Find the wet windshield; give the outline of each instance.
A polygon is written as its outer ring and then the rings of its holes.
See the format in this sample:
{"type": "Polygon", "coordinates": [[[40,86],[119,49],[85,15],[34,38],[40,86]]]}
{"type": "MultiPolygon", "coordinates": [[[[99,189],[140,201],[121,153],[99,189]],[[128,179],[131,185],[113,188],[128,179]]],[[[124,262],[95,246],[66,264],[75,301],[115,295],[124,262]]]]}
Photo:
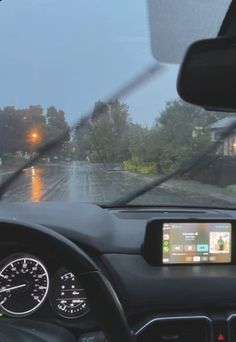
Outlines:
{"type": "MultiPolygon", "coordinates": [[[[158,177],[163,177],[197,154],[217,138],[236,116],[230,113],[209,112],[181,101],[176,93],[176,80],[179,67],[176,57],[182,55],[184,51],[180,52],[179,47],[194,39],[216,35],[224,15],[214,20],[214,30],[196,32],[198,21],[191,21],[196,24],[193,37],[189,34],[182,44],[176,44],[176,56],[170,47],[174,48],[177,31],[180,41],[183,30],[179,32],[172,15],[173,30],[170,30],[170,15],[173,11],[173,6],[162,9],[161,5],[169,2],[138,0],[134,1],[82,0],[73,0],[69,2],[61,0],[12,0],[0,2],[1,51],[0,106],[0,182],[4,182],[14,171],[37,154],[41,147],[67,131],[60,144],[40,158],[37,164],[32,167],[24,169],[23,173],[3,196],[3,201],[28,201],[32,202],[49,201],[76,201],[108,204],[158,177]],[[116,92],[136,78],[121,94],[116,92]],[[150,67],[158,67],[155,73],[150,73],[150,67]],[[160,10],[165,10],[168,15],[158,15],[160,10]],[[67,132],[78,121],[76,129],[67,132]],[[173,35],[171,45],[169,36],[173,35]]],[[[236,207],[236,135],[231,134],[217,150],[207,155],[201,163],[187,174],[167,182],[132,201],[130,204],[151,205],[178,205],[228,207],[236,207]]],[[[220,1],[224,6],[224,14],[230,1],[220,1]]],[[[202,14],[205,1],[198,0],[202,14]]],[[[191,0],[181,0],[182,5],[191,0]]],[[[213,1],[208,0],[209,9],[213,1]]],[[[180,10],[177,15],[185,15],[180,10]]]]}

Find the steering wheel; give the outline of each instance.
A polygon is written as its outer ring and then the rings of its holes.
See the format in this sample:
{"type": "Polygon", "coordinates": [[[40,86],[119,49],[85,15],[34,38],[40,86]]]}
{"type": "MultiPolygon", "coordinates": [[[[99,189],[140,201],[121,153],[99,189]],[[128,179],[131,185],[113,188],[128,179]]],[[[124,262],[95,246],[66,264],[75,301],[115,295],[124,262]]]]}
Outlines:
{"type": "MultiPolygon", "coordinates": [[[[30,246],[34,244],[40,243],[44,249],[49,251],[55,255],[65,266],[78,276],[82,283],[88,298],[90,306],[96,317],[101,328],[104,332],[108,341],[115,342],[135,342],[135,337],[128,325],[124,311],[120,302],[109,280],[89,256],[84,253],[78,246],[60,234],[54,231],[39,225],[31,224],[8,219],[0,221],[1,241],[16,241],[30,246]]],[[[0,339],[2,342],[9,341],[16,341],[16,335],[19,341],[25,342],[29,340],[29,332],[34,328],[37,333],[35,337],[35,341],[39,341],[40,336],[49,337],[41,340],[46,341],[72,341],[72,336],[63,328],[43,322],[38,322],[28,319],[11,319],[5,319],[0,322],[0,339]]],[[[29,341],[34,341],[31,336],[29,341]]]]}

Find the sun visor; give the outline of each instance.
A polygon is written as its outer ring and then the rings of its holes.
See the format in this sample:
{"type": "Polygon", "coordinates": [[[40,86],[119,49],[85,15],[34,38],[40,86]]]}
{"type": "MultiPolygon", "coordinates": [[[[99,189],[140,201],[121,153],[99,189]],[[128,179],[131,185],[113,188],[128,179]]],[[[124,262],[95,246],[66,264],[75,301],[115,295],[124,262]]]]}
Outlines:
{"type": "Polygon", "coordinates": [[[152,51],[154,58],[161,62],[179,64],[182,60],[186,50],[190,44],[200,39],[216,37],[219,31],[230,4],[231,0],[148,0],[148,8],[150,24],[151,42],[152,51]]]}

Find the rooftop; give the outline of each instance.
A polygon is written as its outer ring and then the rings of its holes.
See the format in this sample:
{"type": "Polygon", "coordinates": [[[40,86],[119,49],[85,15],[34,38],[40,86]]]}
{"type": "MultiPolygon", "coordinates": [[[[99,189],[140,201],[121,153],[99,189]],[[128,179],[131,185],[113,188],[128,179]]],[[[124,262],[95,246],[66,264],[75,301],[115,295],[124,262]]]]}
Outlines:
{"type": "Polygon", "coordinates": [[[217,121],[213,124],[209,126],[211,130],[212,129],[223,129],[227,127],[233,123],[235,120],[236,122],[236,116],[231,116],[233,117],[226,117],[217,121]]]}

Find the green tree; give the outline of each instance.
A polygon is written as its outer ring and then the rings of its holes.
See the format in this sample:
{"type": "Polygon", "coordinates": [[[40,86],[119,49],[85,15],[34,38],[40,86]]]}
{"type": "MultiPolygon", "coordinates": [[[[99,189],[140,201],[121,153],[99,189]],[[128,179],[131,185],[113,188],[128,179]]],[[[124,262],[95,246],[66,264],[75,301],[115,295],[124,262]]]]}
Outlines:
{"type": "Polygon", "coordinates": [[[137,159],[144,163],[147,162],[153,162],[152,145],[151,147],[154,130],[155,129],[150,129],[142,126],[138,124],[135,124],[131,123],[129,129],[129,150],[132,157],[133,158],[137,159]]]}
{"type": "Polygon", "coordinates": [[[56,138],[61,137],[64,135],[64,137],[60,142],[50,154],[50,156],[65,157],[67,154],[68,149],[67,148],[67,144],[70,140],[69,126],[66,120],[64,111],[60,110],[58,110],[53,106],[52,106],[47,109],[46,120],[47,118],[47,141],[49,142],[56,139],[56,138]]]}
{"type": "Polygon", "coordinates": [[[92,159],[101,162],[120,162],[128,158],[129,152],[129,135],[128,137],[129,129],[130,119],[127,105],[118,101],[114,101],[106,104],[101,102],[96,103],[94,109],[91,119],[91,133],[92,151],[91,155],[92,159]]]}
{"type": "Polygon", "coordinates": [[[12,153],[20,149],[22,141],[21,140],[21,133],[19,129],[19,122],[16,109],[12,106],[8,106],[0,110],[0,154],[1,158],[4,154],[8,153],[12,153]]]}
{"type": "Polygon", "coordinates": [[[210,133],[209,126],[216,121],[225,117],[234,115],[234,114],[215,112],[209,112],[199,107],[186,103],[181,100],[176,100],[168,103],[165,109],[156,120],[155,127],[158,128],[157,133],[153,135],[153,143],[150,145],[153,146],[153,155],[160,171],[161,172],[168,172],[178,167],[183,162],[188,160],[197,153],[198,153],[210,143],[210,133]]]}
{"type": "Polygon", "coordinates": [[[81,117],[76,127],[75,131],[73,135],[73,142],[74,146],[73,147],[75,151],[76,155],[74,154],[78,160],[87,160],[91,157],[93,147],[92,142],[92,127],[91,125],[89,116],[84,116],[82,117],[81,117]]]}
{"type": "Polygon", "coordinates": [[[47,118],[44,114],[43,108],[39,105],[33,105],[26,108],[20,109],[10,106],[0,109],[0,157],[3,157],[7,154],[15,155],[17,151],[21,151],[22,153],[35,151],[48,141],[53,140],[64,133],[67,133],[62,141],[57,148],[56,152],[53,152],[53,154],[57,153],[63,156],[69,154],[71,149],[70,140],[70,136],[68,132],[69,127],[65,117],[65,113],[60,110],[56,111],[55,107],[50,107],[47,112],[47,118]],[[31,138],[33,133],[37,133],[38,137],[35,142],[31,138]]]}

